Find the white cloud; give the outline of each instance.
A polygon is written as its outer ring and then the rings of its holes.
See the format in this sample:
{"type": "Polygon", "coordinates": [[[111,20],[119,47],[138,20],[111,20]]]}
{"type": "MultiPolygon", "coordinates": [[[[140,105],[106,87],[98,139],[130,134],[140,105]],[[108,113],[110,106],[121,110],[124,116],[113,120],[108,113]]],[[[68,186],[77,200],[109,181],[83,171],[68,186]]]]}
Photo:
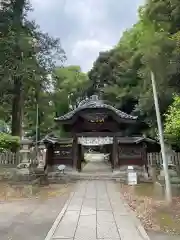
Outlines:
{"type": "Polygon", "coordinates": [[[43,3],[42,0],[31,0],[32,5],[37,7],[38,6],[39,7],[40,6],[44,8],[44,7],[48,7],[50,5],[50,1],[48,0],[43,0],[43,3]]]}
{"type": "Polygon", "coordinates": [[[44,11],[48,11],[52,9],[56,8],[56,6],[60,4],[61,5],[63,6],[64,5],[66,0],[30,0],[30,1],[34,8],[39,9],[37,10],[41,12],[44,11]]]}
{"type": "Polygon", "coordinates": [[[102,42],[96,39],[86,39],[82,40],[78,40],[74,45],[72,51],[72,55],[73,59],[77,59],[75,60],[79,63],[78,64],[82,65],[82,69],[86,72],[87,71],[91,68],[93,63],[98,56],[99,52],[109,50],[112,46],[102,42]]]}
{"type": "Polygon", "coordinates": [[[90,25],[91,25],[96,21],[100,21],[104,19],[105,15],[105,13],[104,8],[101,8],[101,4],[102,0],[95,1],[93,0],[76,0],[76,4],[72,4],[72,1],[70,0],[66,0],[65,4],[64,5],[64,12],[68,15],[72,15],[77,19],[79,20],[80,24],[82,24],[82,26],[84,26],[88,27],[87,24],[90,25]]]}
{"type": "Polygon", "coordinates": [[[139,5],[145,2],[145,0],[73,0],[31,0],[34,10],[31,16],[35,19],[42,29],[44,31],[55,37],[60,37],[62,45],[67,55],[67,64],[80,65],[85,72],[92,67],[92,64],[96,59],[100,51],[104,51],[110,48],[118,42],[123,31],[132,26],[137,20],[137,9],[139,5]]]}
{"type": "Polygon", "coordinates": [[[77,57],[84,54],[85,52],[85,51],[89,53],[93,51],[94,52],[98,51],[100,49],[101,49],[100,51],[104,51],[112,47],[109,45],[104,44],[106,43],[101,43],[101,42],[95,39],[86,39],[84,40],[80,40],[76,42],[73,49],[72,54],[73,57],[77,57]]]}

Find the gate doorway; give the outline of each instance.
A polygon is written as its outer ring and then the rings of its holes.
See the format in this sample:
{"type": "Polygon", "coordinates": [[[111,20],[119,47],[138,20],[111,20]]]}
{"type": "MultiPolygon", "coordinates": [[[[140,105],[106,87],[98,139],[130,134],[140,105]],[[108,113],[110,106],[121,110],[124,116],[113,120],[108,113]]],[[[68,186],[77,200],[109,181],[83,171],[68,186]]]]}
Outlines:
{"type": "Polygon", "coordinates": [[[78,137],[78,141],[80,152],[80,156],[82,157],[78,159],[78,164],[80,168],[80,170],[84,173],[99,173],[104,172],[109,173],[107,172],[112,172],[112,159],[111,154],[112,156],[112,150],[113,138],[103,137],[105,138],[99,137],[90,137],[92,138],[86,137],[80,137],[79,139],[78,137]]]}

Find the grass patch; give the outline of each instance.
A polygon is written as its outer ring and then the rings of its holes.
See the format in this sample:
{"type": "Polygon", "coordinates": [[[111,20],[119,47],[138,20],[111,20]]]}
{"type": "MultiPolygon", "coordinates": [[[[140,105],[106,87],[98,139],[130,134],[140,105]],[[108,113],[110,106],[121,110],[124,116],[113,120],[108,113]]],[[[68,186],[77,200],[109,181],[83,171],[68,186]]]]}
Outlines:
{"type": "Polygon", "coordinates": [[[73,184],[51,184],[47,186],[31,185],[29,184],[11,185],[7,183],[2,183],[1,181],[0,186],[0,201],[12,201],[17,200],[34,198],[37,199],[37,198],[43,200],[50,198],[56,197],[69,193],[71,189],[73,184]]]}

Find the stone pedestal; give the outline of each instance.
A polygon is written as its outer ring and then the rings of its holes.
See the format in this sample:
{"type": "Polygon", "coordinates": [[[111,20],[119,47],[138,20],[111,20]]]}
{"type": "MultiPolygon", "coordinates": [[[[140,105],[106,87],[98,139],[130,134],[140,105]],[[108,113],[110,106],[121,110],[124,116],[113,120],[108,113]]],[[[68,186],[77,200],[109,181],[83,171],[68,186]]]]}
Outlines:
{"type": "Polygon", "coordinates": [[[40,169],[44,169],[46,162],[46,152],[47,150],[45,148],[43,149],[40,148],[38,152],[38,157],[37,155],[38,159],[38,164],[37,168],[40,169]]]}
{"type": "MultiPolygon", "coordinates": [[[[180,176],[178,176],[177,172],[175,168],[176,167],[169,166],[168,173],[169,173],[170,183],[173,184],[180,185],[180,176]]],[[[158,176],[158,180],[162,183],[166,182],[165,181],[165,174],[163,168],[160,172],[160,175],[158,176]]]]}
{"type": "Polygon", "coordinates": [[[28,149],[22,149],[21,151],[20,149],[20,153],[22,156],[22,163],[30,163],[30,157],[29,159],[30,150],[28,149]]]}

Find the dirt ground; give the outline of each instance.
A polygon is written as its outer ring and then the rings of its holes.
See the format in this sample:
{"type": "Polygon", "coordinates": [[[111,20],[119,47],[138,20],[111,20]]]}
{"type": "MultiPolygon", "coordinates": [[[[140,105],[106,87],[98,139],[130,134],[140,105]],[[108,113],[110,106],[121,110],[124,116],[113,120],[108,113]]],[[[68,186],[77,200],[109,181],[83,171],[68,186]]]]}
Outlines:
{"type": "MultiPolygon", "coordinates": [[[[52,184],[47,186],[41,187],[37,185],[25,185],[21,184],[12,186],[4,182],[0,182],[0,240],[43,240],[57,216],[63,207],[73,187],[73,184],[52,184]]],[[[164,200],[160,197],[154,197],[151,185],[145,185],[136,187],[136,188],[125,185],[118,184],[120,191],[123,195],[125,200],[129,203],[130,207],[136,212],[136,214],[140,219],[148,233],[151,240],[176,240],[180,239],[180,235],[176,237],[176,234],[180,234],[180,198],[178,197],[173,198],[173,203],[171,207],[167,207],[164,203],[164,200]]]]}
{"type": "Polygon", "coordinates": [[[159,196],[161,195],[154,191],[153,185],[149,184],[143,184],[135,186],[129,186],[120,184],[120,188],[124,198],[129,204],[131,208],[135,211],[137,216],[141,221],[145,228],[149,233],[150,237],[154,240],[158,239],[159,240],[163,239],[164,240],[167,238],[168,240],[172,239],[173,240],[180,239],[180,197],[173,197],[173,202],[171,206],[167,206],[164,200],[164,196],[159,196]]]}
{"type": "Polygon", "coordinates": [[[163,233],[151,231],[147,231],[148,235],[149,236],[151,240],[179,240],[180,238],[180,236],[171,235],[163,233]]]}
{"type": "Polygon", "coordinates": [[[4,183],[0,183],[0,239],[3,240],[43,240],[47,234],[58,214],[63,207],[68,197],[72,187],[72,184],[67,185],[61,184],[50,185],[45,187],[32,186],[28,185],[10,186],[4,183]]]}

